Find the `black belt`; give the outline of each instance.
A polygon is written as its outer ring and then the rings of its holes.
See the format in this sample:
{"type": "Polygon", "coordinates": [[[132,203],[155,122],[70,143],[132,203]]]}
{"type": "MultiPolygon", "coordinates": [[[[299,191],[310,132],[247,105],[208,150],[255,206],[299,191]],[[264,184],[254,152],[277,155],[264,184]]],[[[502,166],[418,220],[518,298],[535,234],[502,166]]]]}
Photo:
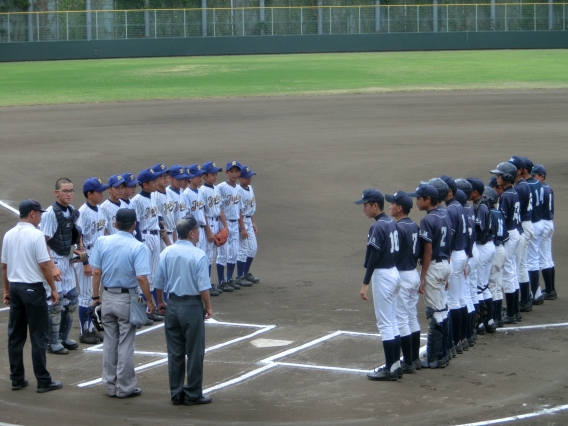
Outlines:
{"type": "Polygon", "coordinates": [[[232,222],[236,222],[239,220],[235,220],[227,219],[228,221],[232,222]]]}
{"type": "MultiPolygon", "coordinates": [[[[130,289],[126,288],[119,288],[121,289],[120,293],[129,293],[130,291],[130,289]]],[[[104,287],[105,291],[109,291],[109,288],[108,287],[104,287]]]]}
{"type": "Polygon", "coordinates": [[[170,299],[175,300],[201,300],[201,295],[189,296],[178,296],[175,294],[170,293],[168,296],[170,299]]]}
{"type": "Polygon", "coordinates": [[[217,221],[219,221],[219,217],[209,217],[206,219],[217,221]]]}
{"type": "Polygon", "coordinates": [[[446,259],[431,259],[431,262],[440,263],[444,261],[446,259]]]}
{"type": "Polygon", "coordinates": [[[158,235],[159,233],[159,231],[157,230],[143,230],[145,231],[140,231],[144,234],[148,233],[152,235],[158,235]]]}
{"type": "Polygon", "coordinates": [[[42,285],[43,287],[43,282],[26,283],[22,282],[10,282],[10,284],[19,285],[42,285]]]}
{"type": "Polygon", "coordinates": [[[252,216],[244,216],[247,218],[252,218],[252,216]]]}
{"type": "Polygon", "coordinates": [[[173,235],[173,232],[167,232],[168,235],[173,235]]]}
{"type": "Polygon", "coordinates": [[[205,225],[199,225],[200,228],[205,228],[205,225]]]}

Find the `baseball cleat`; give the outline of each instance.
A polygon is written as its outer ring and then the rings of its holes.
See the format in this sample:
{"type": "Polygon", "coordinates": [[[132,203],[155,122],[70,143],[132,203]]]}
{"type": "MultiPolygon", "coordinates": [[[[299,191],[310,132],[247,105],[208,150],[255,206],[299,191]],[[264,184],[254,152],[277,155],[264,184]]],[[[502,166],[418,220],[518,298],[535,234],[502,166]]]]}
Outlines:
{"type": "Polygon", "coordinates": [[[522,316],[520,312],[518,312],[515,314],[517,322],[521,322],[522,318],[522,316]]]}
{"type": "Polygon", "coordinates": [[[532,304],[535,305],[540,305],[544,303],[544,298],[542,295],[535,299],[533,299],[532,304]]]}
{"type": "Polygon", "coordinates": [[[416,371],[421,370],[422,366],[420,359],[417,359],[413,361],[414,366],[416,371]]]}
{"type": "Polygon", "coordinates": [[[398,378],[398,371],[392,372],[389,371],[385,368],[382,367],[372,372],[367,374],[367,376],[370,380],[383,381],[396,381],[398,378]]]}
{"type": "Polygon", "coordinates": [[[61,355],[65,355],[69,353],[69,350],[62,346],[60,349],[56,349],[54,350],[51,345],[48,345],[47,348],[47,352],[54,354],[61,355]]]}
{"type": "Polygon", "coordinates": [[[223,280],[219,285],[219,289],[220,289],[224,292],[233,292],[234,288],[229,285],[228,284],[227,282],[223,280]]]}
{"type": "Polygon", "coordinates": [[[555,290],[553,290],[548,293],[543,293],[543,296],[544,300],[554,300],[557,298],[557,294],[555,290]]]}
{"type": "Polygon", "coordinates": [[[463,348],[461,340],[456,346],[455,344],[455,349],[457,354],[463,354],[463,348]]]}
{"type": "Polygon", "coordinates": [[[102,344],[104,340],[104,335],[100,333],[96,330],[93,330],[94,335],[99,339],[102,344]]]}
{"type": "Polygon", "coordinates": [[[525,304],[521,303],[519,304],[520,312],[529,312],[533,309],[532,308],[533,303],[529,301],[529,302],[525,304]]]}
{"type": "Polygon", "coordinates": [[[467,351],[469,350],[469,346],[468,339],[463,339],[462,342],[462,349],[463,351],[467,351]]]}
{"type": "Polygon", "coordinates": [[[61,342],[64,348],[68,349],[69,350],[74,350],[78,348],[79,346],[79,345],[76,341],[71,339],[68,339],[61,342]]]}
{"type": "Polygon", "coordinates": [[[243,277],[237,277],[235,281],[236,284],[242,287],[252,287],[253,283],[247,280],[243,277]]]}
{"type": "Polygon", "coordinates": [[[249,281],[253,283],[256,283],[260,281],[260,279],[256,277],[251,273],[249,272],[243,277],[248,281],[249,281]]]}
{"type": "Polygon", "coordinates": [[[234,290],[238,290],[241,289],[241,286],[238,284],[232,279],[228,281],[226,281],[226,285],[233,288],[234,290]]]}
{"type": "Polygon", "coordinates": [[[92,345],[101,343],[99,338],[95,336],[93,332],[84,332],[80,337],[80,342],[86,344],[90,344],[92,345]]]}
{"type": "Polygon", "coordinates": [[[517,322],[516,316],[514,315],[510,317],[506,315],[504,315],[502,320],[503,324],[507,325],[508,324],[516,324],[517,322]]]}
{"type": "Polygon", "coordinates": [[[213,297],[214,296],[219,296],[220,293],[214,289],[213,285],[209,290],[209,295],[213,297]]]}
{"type": "Polygon", "coordinates": [[[416,373],[416,369],[415,362],[413,362],[409,365],[404,362],[401,362],[401,367],[403,374],[414,374],[416,373]]]}

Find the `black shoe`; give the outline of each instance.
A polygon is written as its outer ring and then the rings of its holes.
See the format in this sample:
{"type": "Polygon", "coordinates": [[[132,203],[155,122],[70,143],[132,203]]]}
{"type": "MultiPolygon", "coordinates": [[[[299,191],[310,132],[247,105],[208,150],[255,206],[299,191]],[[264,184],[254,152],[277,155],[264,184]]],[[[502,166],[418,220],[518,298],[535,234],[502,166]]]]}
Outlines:
{"type": "Polygon", "coordinates": [[[496,332],[497,326],[495,322],[491,323],[493,324],[487,324],[486,326],[486,330],[487,332],[492,334],[496,332]]]}
{"type": "Polygon", "coordinates": [[[102,344],[104,340],[104,334],[99,333],[98,331],[94,329],[93,332],[94,335],[99,339],[102,344]]]}
{"type": "Polygon", "coordinates": [[[64,347],[58,350],[53,350],[50,344],[47,347],[47,352],[54,354],[61,355],[65,355],[69,353],[69,350],[64,347]]]}
{"type": "Polygon", "coordinates": [[[253,285],[253,283],[247,280],[243,277],[237,277],[235,281],[236,284],[242,287],[252,287],[253,285]]]}
{"type": "Polygon", "coordinates": [[[542,295],[535,299],[533,299],[532,304],[535,305],[540,305],[544,303],[544,298],[542,295]]]}
{"type": "Polygon", "coordinates": [[[22,379],[24,380],[12,380],[12,390],[20,390],[25,387],[27,387],[29,383],[27,379],[22,379]]]}
{"type": "Polygon", "coordinates": [[[485,325],[482,323],[477,326],[477,334],[480,335],[485,335],[486,333],[485,325]]]}
{"type": "Polygon", "coordinates": [[[544,293],[543,296],[544,300],[555,300],[557,298],[557,294],[555,290],[552,290],[544,296],[544,293]]]}
{"type": "Polygon", "coordinates": [[[529,312],[533,309],[532,308],[533,303],[529,301],[529,302],[525,304],[521,303],[519,304],[520,312],[529,312]]]}
{"type": "Polygon", "coordinates": [[[46,387],[38,387],[37,389],[37,393],[43,393],[55,390],[61,389],[62,387],[62,382],[58,381],[53,381],[46,387]]]}
{"type": "Polygon", "coordinates": [[[202,396],[201,398],[195,399],[189,399],[187,398],[183,399],[183,405],[189,406],[191,405],[195,405],[208,404],[212,402],[212,398],[209,396],[202,396]]]}
{"type": "Polygon", "coordinates": [[[164,317],[155,313],[156,312],[152,312],[147,314],[147,318],[153,321],[154,322],[159,322],[164,321],[164,317]]]}
{"type": "Polygon", "coordinates": [[[517,312],[516,314],[516,318],[517,322],[521,322],[522,318],[522,316],[520,312],[517,312]]]}
{"type": "Polygon", "coordinates": [[[211,283],[211,288],[213,288],[217,293],[218,291],[219,295],[223,293],[223,290],[217,286],[215,284],[211,283]]]}
{"type": "Polygon", "coordinates": [[[219,289],[220,289],[224,292],[232,292],[234,291],[233,287],[229,286],[227,282],[223,280],[219,285],[219,289]]]}
{"type": "Polygon", "coordinates": [[[509,324],[516,324],[517,322],[516,314],[510,317],[506,315],[504,317],[503,315],[502,323],[506,325],[509,324]]]}
{"type": "Polygon", "coordinates": [[[370,380],[383,381],[396,381],[398,378],[398,371],[392,372],[389,371],[385,368],[379,368],[379,369],[367,374],[367,376],[370,380]]]}
{"type": "Polygon", "coordinates": [[[219,296],[220,293],[212,286],[209,290],[209,295],[213,297],[218,296],[219,296]]]}
{"type": "Polygon", "coordinates": [[[179,406],[177,405],[182,405],[184,401],[184,394],[182,393],[183,394],[178,394],[173,397],[171,401],[172,403],[172,405],[179,406]]]}
{"type": "Polygon", "coordinates": [[[128,398],[141,396],[142,392],[143,391],[139,388],[135,388],[133,392],[129,394],[120,396],[117,395],[117,398],[120,399],[124,399],[128,398]]]}
{"type": "Polygon", "coordinates": [[[231,287],[235,290],[237,290],[241,289],[241,286],[235,282],[236,281],[232,279],[228,281],[227,280],[227,285],[231,287]]]}
{"type": "Polygon", "coordinates": [[[256,277],[251,273],[249,272],[243,277],[248,281],[254,283],[256,283],[260,281],[260,279],[256,277]]]}

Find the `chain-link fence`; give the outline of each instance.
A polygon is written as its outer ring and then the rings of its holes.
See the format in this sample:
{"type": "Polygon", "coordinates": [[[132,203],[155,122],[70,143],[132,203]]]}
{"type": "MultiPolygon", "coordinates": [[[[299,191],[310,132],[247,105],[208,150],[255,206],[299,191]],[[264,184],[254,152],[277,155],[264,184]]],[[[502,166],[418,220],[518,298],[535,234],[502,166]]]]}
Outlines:
{"type": "Polygon", "coordinates": [[[568,3],[499,3],[501,4],[396,5],[326,6],[302,7],[250,7],[162,10],[158,9],[136,10],[63,11],[57,12],[0,13],[0,42],[128,39],[133,38],[250,36],[259,35],[356,34],[383,33],[464,32],[491,31],[567,31],[568,3]]]}

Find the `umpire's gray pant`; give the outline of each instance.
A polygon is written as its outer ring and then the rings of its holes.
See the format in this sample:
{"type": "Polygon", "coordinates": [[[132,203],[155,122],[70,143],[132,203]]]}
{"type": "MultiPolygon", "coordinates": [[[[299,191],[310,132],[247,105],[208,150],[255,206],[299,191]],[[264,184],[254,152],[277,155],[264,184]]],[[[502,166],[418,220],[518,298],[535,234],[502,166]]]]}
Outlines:
{"type": "Polygon", "coordinates": [[[181,394],[185,394],[185,399],[198,399],[203,396],[202,391],[203,367],[205,348],[204,311],[202,300],[193,300],[170,294],[165,319],[165,333],[168,355],[168,369],[171,397],[181,394]],[[183,384],[187,374],[187,386],[183,384]],[[186,365],[186,354],[187,356],[187,368],[186,365]]]}
{"type": "Polygon", "coordinates": [[[103,293],[102,312],[102,322],[105,334],[103,345],[103,372],[102,381],[106,388],[109,395],[123,396],[131,394],[135,389],[137,382],[134,369],[134,355],[136,327],[129,323],[130,311],[130,293],[115,293],[121,289],[109,289],[103,293]]]}

